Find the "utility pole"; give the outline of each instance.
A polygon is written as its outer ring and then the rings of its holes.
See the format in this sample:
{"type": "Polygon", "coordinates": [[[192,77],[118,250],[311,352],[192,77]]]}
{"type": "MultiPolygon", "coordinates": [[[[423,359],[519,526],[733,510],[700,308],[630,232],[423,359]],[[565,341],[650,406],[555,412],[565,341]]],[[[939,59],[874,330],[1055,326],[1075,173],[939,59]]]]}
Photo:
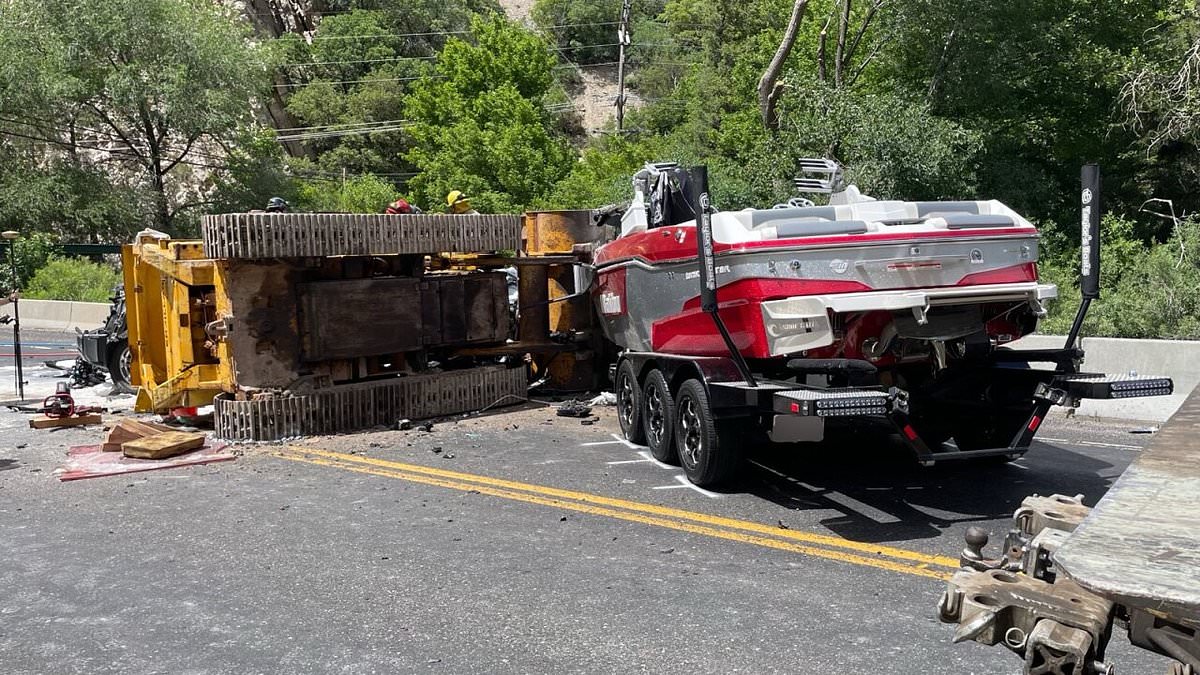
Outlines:
{"type": "Polygon", "coordinates": [[[9,255],[12,277],[12,292],[14,356],[16,371],[16,392],[19,400],[24,400],[24,388],[21,345],[19,310],[19,290],[18,271],[15,254],[15,244],[20,235],[17,231],[4,231],[1,235],[8,243],[9,255]]]}
{"type": "Polygon", "coordinates": [[[629,25],[632,7],[632,0],[623,0],[618,32],[619,57],[618,62],[618,87],[619,91],[616,101],[617,114],[616,116],[618,132],[623,132],[624,113],[626,101],[625,88],[625,75],[627,48],[630,44],[630,36],[629,25]]]}

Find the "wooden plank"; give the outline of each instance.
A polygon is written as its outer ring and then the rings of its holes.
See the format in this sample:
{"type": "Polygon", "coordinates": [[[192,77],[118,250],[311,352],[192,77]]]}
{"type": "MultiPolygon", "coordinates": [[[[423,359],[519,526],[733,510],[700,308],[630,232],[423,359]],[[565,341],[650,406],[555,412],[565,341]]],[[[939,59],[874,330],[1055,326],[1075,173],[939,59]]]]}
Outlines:
{"type": "Polygon", "coordinates": [[[103,420],[99,414],[89,413],[90,414],[78,415],[68,417],[54,418],[41,415],[35,417],[29,420],[29,427],[35,429],[40,429],[101,424],[103,420]]]}
{"type": "Polygon", "coordinates": [[[120,452],[124,443],[130,441],[168,431],[172,431],[172,428],[156,423],[127,418],[120,420],[110,429],[101,450],[108,452],[120,452]]]}
{"type": "Polygon", "coordinates": [[[1195,544],[1200,537],[1200,511],[1195,504],[1200,491],[1200,389],[1196,390],[1138,457],[1055,554],[1055,564],[1084,588],[1135,607],[1147,608],[1200,622],[1200,551],[1195,544]]]}
{"type": "Polygon", "coordinates": [[[147,459],[159,459],[176,455],[202,447],[206,439],[204,434],[175,431],[167,431],[125,443],[122,447],[123,454],[128,457],[147,459]]]}

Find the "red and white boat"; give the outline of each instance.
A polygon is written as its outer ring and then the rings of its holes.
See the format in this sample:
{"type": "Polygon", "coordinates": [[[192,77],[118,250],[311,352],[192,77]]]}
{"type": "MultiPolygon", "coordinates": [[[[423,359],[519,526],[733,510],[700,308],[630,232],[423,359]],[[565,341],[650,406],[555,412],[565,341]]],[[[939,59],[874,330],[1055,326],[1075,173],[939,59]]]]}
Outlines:
{"type": "MultiPolygon", "coordinates": [[[[849,186],[832,194],[827,206],[797,205],[712,213],[714,255],[720,312],[738,349],[748,360],[790,356],[865,358],[882,365],[933,353],[937,344],[967,339],[1006,343],[1033,331],[1046,301],[1056,297],[1056,287],[1039,282],[1037,269],[1039,234],[1031,223],[998,201],[907,202],[874,200],[849,186]]],[[[678,169],[649,167],[635,177],[635,198],[622,217],[620,236],[597,250],[597,309],[609,338],[625,349],[705,356],[728,354],[720,333],[700,307],[695,219],[685,200],[672,197],[671,186],[686,180],[678,169]]]]}
{"type": "Polygon", "coordinates": [[[904,201],[872,199],[841,183],[839,166],[824,160],[805,160],[804,169],[817,177],[797,180],[799,188],[830,195],[825,206],[798,197],[772,208],[720,211],[709,205],[706,168],[685,171],[672,165],[649,165],[634,177],[635,197],[621,213],[619,234],[596,250],[593,298],[603,331],[623,350],[613,374],[619,418],[626,439],[645,444],[659,461],[679,461],[690,480],[701,485],[717,485],[733,475],[745,429],[760,429],[778,442],[822,441],[827,422],[882,422],[896,432],[922,463],[982,457],[1013,459],[1024,454],[1052,405],[1076,406],[1080,399],[1163,395],[1172,392],[1171,378],[1081,373],[1082,352],[1075,342],[1088,305],[1098,294],[1098,171],[1081,195],[1086,226],[1083,271],[1085,301],[1063,349],[1011,349],[1007,344],[1034,331],[1058,289],[1038,279],[1039,233],[1030,222],[998,201],[904,201]]]}

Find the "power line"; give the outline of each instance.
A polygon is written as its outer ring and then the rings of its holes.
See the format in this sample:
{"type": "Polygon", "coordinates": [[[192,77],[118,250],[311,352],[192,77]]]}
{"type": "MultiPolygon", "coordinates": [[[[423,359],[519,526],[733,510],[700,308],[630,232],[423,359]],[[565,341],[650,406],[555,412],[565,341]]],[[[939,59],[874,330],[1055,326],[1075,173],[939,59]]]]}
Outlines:
{"type": "Polygon", "coordinates": [[[282,142],[302,140],[318,140],[379,133],[388,133],[402,130],[413,125],[410,123],[398,125],[339,131],[316,132],[288,135],[279,135],[278,140],[282,142]]]}
{"type": "Polygon", "coordinates": [[[443,79],[445,76],[412,76],[414,77],[394,78],[373,78],[350,80],[329,81],[323,80],[318,80],[301,83],[289,83],[273,85],[274,88],[281,89],[295,88],[318,84],[342,85],[349,84],[414,81],[429,77],[433,79],[443,79]]]}
{"type": "Polygon", "coordinates": [[[413,37],[419,37],[438,36],[467,34],[471,31],[463,30],[455,31],[442,31],[418,33],[384,34],[337,36],[313,36],[307,39],[312,41],[323,40],[375,39],[387,38],[388,39],[395,39],[413,37]]]}
{"type": "Polygon", "coordinates": [[[276,128],[276,132],[282,132],[305,131],[320,129],[330,129],[334,127],[347,127],[351,128],[358,127],[363,127],[373,125],[388,125],[402,123],[410,123],[409,120],[396,119],[392,120],[362,122],[346,123],[336,123],[325,125],[317,125],[306,127],[276,128]]]}
{"type": "Polygon", "coordinates": [[[362,64],[369,63],[382,63],[425,60],[435,60],[439,58],[436,54],[431,56],[409,57],[399,57],[357,60],[333,61],[312,62],[304,63],[292,63],[280,64],[280,67],[302,67],[313,66],[336,65],[362,64]]]}

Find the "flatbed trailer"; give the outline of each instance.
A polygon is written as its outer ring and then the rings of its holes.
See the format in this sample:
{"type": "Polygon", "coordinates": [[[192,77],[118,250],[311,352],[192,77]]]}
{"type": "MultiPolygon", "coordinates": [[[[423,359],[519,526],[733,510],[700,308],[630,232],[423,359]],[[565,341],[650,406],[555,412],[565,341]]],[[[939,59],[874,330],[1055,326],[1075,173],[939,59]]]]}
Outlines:
{"type": "Polygon", "coordinates": [[[1029,497],[1017,511],[1000,553],[992,558],[985,553],[989,533],[971,527],[960,559],[963,569],[952,577],[939,603],[939,616],[943,622],[956,624],[954,642],[972,640],[989,645],[1002,645],[1024,659],[1024,674],[1109,675],[1116,667],[1106,661],[1105,649],[1114,630],[1123,629],[1133,645],[1171,658],[1170,675],[1192,675],[1200,670],[1200,510],[1196,507],[1200,488],[1200,390],[1194,392],[1093,509],[1083,505],[1081,496],[1029,497]]]}

